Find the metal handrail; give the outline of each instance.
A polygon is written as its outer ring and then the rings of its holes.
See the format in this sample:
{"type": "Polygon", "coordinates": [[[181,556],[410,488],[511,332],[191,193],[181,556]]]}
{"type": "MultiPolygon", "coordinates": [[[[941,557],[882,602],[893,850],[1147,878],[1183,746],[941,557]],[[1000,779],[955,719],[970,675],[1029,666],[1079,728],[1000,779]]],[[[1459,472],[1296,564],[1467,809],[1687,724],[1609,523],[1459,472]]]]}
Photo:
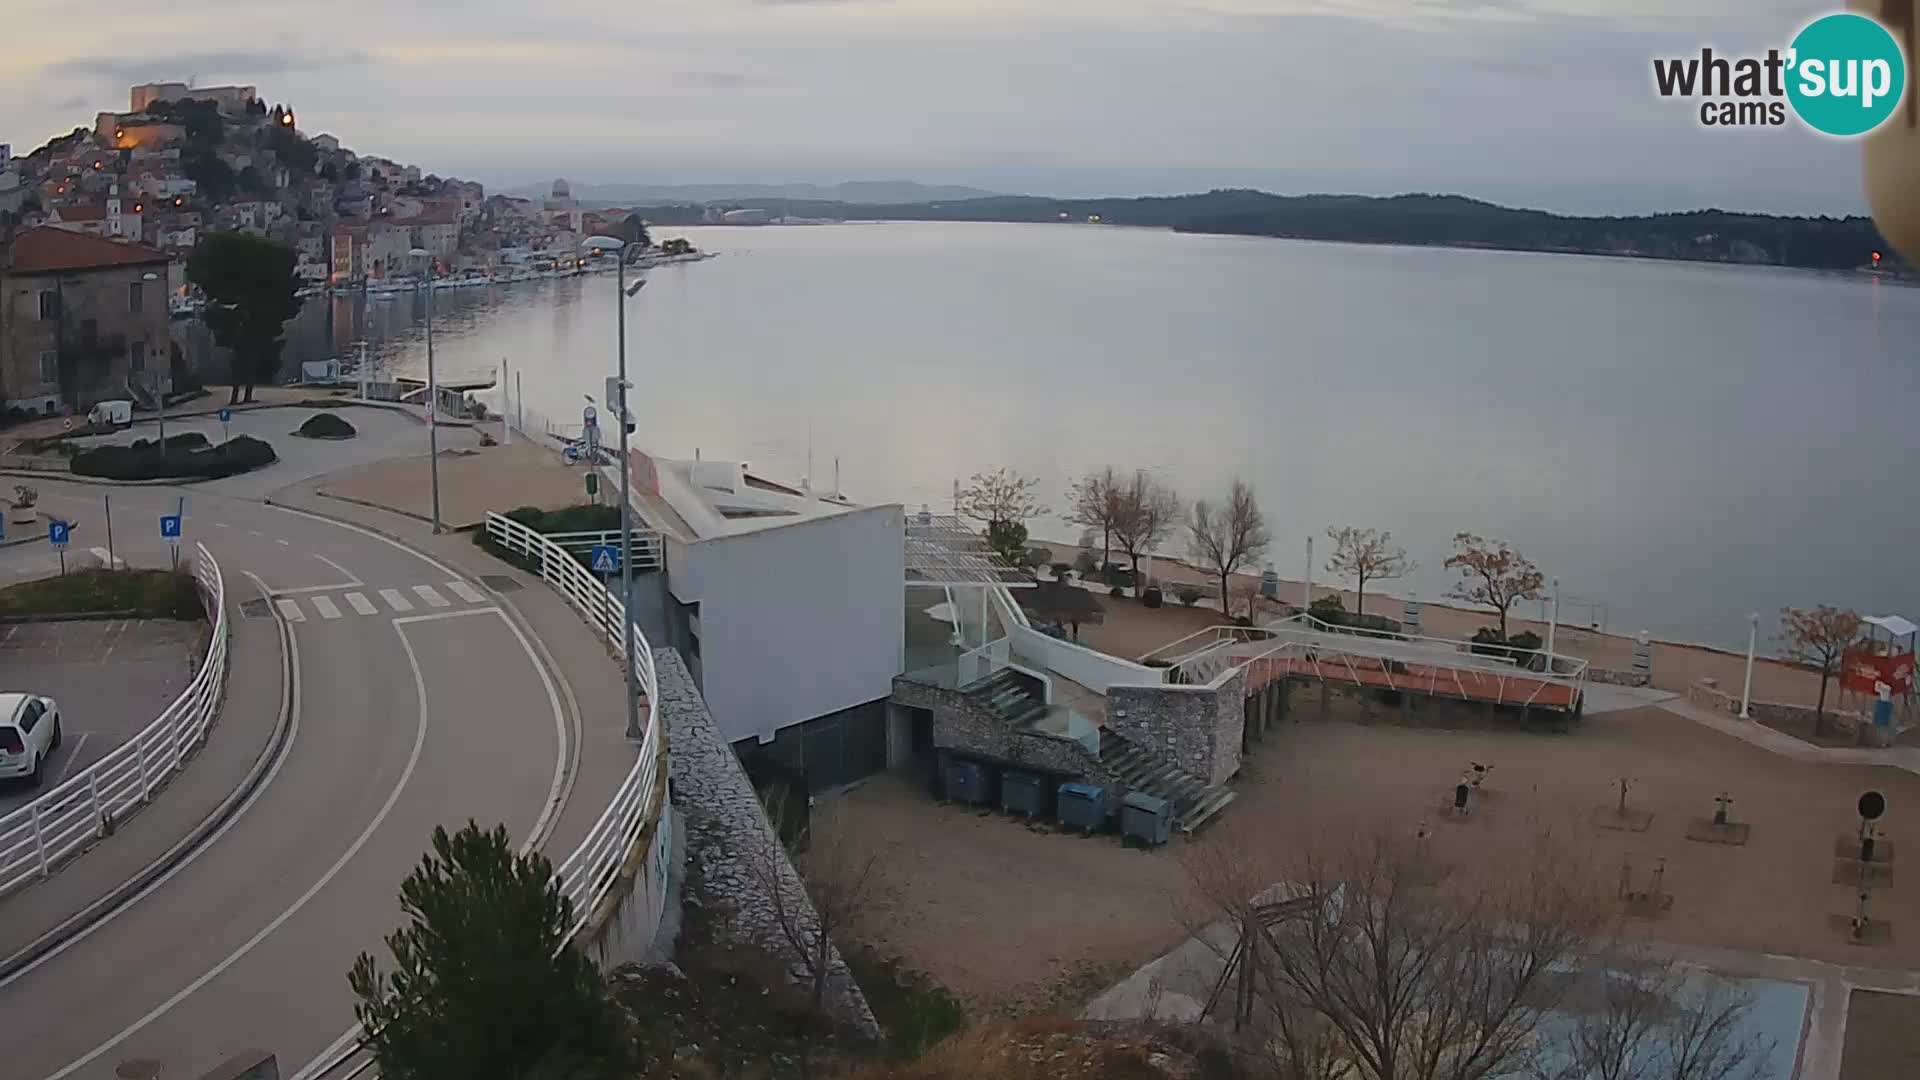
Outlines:
{"type": "Polygon", "coordinates": [[[206,737],[225,689],[229,628],[225,606],[224,580],[217,562],[203,545],[196,545],[194,573],[203,602],[212,614],[212,633],[206,656],[186,689],[137,735],[44,794],[0,818],[0,896],[50,874],[54,867],[98,839],[146,803],[206,737]]]}
{"type": "MultiPolygon", "coordinates": [[[[639,837],[658,812],[663,730],[656,707],[656,675],[650,646],[637,624],[634,628],[636,676],[645,697],[641,706],[645,730],[637,760],[585,837],[555,872],[560,892],[571,902],[576,917],[568,932],[569,941],[580,934],[610,892],[639,837]]],[[[621,622],[624,605],[566,550],[546,536],[491,510],[484,523],[489,538],[508,551],[539,562],[541,578],[564,596],[586,622],[599,632],[617,657],[624,647],[621,622]]],[[[374,1062],[364,1054],[357,1025],[341,1041],[345,1049],[315,1071],[295,1078],[348,1080],[370,1073],[374,1062]]]]}

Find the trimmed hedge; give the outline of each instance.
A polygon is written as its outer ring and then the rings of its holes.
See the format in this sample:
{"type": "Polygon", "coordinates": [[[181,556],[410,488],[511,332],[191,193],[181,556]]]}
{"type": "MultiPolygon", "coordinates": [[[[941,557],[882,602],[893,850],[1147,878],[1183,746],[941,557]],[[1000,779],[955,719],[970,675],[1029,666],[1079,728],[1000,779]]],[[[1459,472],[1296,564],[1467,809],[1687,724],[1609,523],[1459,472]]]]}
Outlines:
{"type": "Polygon", "coordinates": [[[322,412],[312,415],[292,433],[300,437],[319,439],[347,439],[357,435],[357,431],[349,421],[331,413],[322,412]]]}
{"type": "Polygon", "coordinates": [[[75,474],[123,481],[188,478],[217,478],[239,474],[273,463],[278,457],[269,443],[249,436],[239,436],[222,445],[198,449],[167,449],[164,453],[150,441],[144,440],[131,446],[107,445],[83,451],[74,456],[71,468],[75,474]]]}
{"type": "MultiPolygon", "coordinates": [[[[205,435],[198,432],[188,432],[166,437],[165,444],[169,453],[182,450],[194,450],[206,448],[211,445],[209,440],[205,435]]],[[[156,444],[156,439],[138,439],[131,444],[131,448],[137,450],[153,448],[156,444]]]]}

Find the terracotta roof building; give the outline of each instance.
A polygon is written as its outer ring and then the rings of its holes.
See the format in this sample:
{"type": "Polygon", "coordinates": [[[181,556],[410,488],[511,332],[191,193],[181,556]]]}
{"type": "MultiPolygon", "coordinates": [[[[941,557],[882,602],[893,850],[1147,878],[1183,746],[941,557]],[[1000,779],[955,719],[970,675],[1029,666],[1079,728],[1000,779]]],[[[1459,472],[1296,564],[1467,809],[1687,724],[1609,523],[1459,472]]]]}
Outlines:
{"type": "Polygon", "coordinates": [[[133,397],[128,382],[147,370],[166,371],[170,356],[168,254],[141,245],[48,226],[20,231],[0,256],[0,407],[52,414],[65,407],[83,411],[99,400],[133,397]]]}

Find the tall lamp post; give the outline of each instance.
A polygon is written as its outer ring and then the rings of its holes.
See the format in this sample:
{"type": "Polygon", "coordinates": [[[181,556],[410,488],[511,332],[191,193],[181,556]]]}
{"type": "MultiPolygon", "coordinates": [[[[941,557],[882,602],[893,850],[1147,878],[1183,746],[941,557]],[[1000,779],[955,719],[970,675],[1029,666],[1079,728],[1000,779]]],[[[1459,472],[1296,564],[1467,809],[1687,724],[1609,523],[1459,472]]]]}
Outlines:
{"type": "Polygon", "coordinates": [[[621,581],[623,613],[623,649],[626,676],[627,738],[638,739],[645,735],[639,720],[636,645],[633,632],[631,467],[628,459],[630,414],[627,405],[628,380],[627,375],[625,302],[645,285],[645,279],[637,280],[630,289],[625,282],[624,240],[610,236],[596,235],[582,240],[580,248],[595,253],[612,252],[616,259],[617,375],[608,404],[614,411],[619,428],[621,581]]]}
{"type": "Polygon", "coordinates": [[[1750,628],[1743,683],[1742,701],[1740,719],[1751,719],[1750,711],[1752,678],[1757,642],[1757,631],[1759,616],[1757,612],[1749,615],[1750,628]]]}
{"type": "Polygon", "coordinates": [[[434,257],[430,251],[417,247],[410,250],[410,257],[427,259],[425,284],[427,290],[426,321],[427,377],[432,532],[438,534],[442,532],[437,446],[437,426],[438,400],[433,337],[434,289],[434,257]]]}

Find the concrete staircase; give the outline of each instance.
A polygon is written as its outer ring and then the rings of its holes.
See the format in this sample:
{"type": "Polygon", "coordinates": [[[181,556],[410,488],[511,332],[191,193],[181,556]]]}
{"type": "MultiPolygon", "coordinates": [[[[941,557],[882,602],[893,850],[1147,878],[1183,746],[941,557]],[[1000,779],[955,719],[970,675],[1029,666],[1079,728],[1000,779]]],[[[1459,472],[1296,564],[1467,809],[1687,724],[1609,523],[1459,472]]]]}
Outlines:
{"type": "Polygon", "coordinates": [[[1002,668],[986,679],[969,686],[966,692],[1015,729],[1024,727],[1046,715],[1048,707],[1017,672],[1009,668],[1002,668]]]}
{"type": "Polygon", "coordinates": [[[1168,800],[1172,810],[1174,827],[1190,834],[1237,798],[1237,793],[1222,786],[1211,786],[1183,770],[1166,762],[1142,747],[1111,731],[1102,729],[1100,745],[1100,760],[1127,788],[1168,800]]]}

